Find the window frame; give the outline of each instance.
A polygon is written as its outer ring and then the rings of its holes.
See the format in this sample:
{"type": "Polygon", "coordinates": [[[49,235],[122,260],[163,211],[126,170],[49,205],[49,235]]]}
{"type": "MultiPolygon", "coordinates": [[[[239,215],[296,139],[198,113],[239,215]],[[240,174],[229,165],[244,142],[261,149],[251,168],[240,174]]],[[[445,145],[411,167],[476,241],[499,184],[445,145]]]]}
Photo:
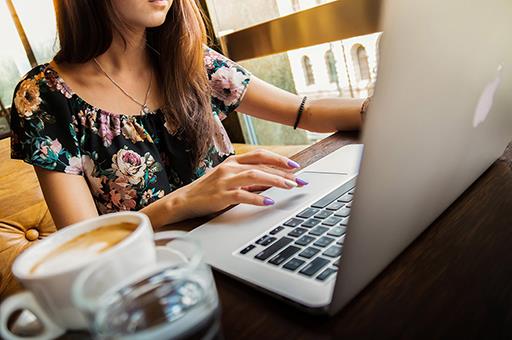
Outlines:
{"type": "Polygon", "coordinates": [[[235,61],[240,61],[267,56],[288,51],[368,34],[379,32],[380,24],[379,19],[383,0],[338,0],[317,6],[230,33],[218,37],[224,55],[235,61]],[[318,23],[318,18],[322,18],[322,25],[318,23]]]}

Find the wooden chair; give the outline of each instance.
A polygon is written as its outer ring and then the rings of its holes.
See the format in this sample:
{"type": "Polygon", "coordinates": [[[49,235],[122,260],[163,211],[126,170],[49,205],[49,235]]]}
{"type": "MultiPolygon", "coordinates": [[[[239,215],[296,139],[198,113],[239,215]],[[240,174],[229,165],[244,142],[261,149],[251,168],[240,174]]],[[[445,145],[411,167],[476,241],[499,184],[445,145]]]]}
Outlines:
{"type": "Polygon", "coordinates": [[[0,139],[0,300],[22,288],[13,277],[11,270],[12,264],[17,255],[38,240],[56,231],[53,221],[46,205],[35,173],[32,166],[20,161],[10,159],[10,138],[0,139]]]}

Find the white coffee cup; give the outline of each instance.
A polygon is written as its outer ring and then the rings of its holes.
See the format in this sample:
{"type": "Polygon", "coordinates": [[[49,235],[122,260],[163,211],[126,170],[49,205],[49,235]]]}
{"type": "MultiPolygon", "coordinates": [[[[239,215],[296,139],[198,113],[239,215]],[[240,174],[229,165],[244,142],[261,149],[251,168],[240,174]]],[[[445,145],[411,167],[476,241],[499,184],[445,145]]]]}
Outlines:
{"type": "Polygon", "coordinates": [[[3,338],[10,339],[32,339],[25,337],[19,337],[9,331],[7,324],[11,315],[19,310],[27,309],[34,313],[42,323],[44,327],[43,333],[38,335],[36,339],[57,337],[69,330],[87,330],[87,322],[84,315],[73,305],[71,295],[71,288],[78,274],[85,268],[97,261],[114,258],[119,264],[119,270],[128,276],[136,270],[156,264],[156,249],[152,227],[148,217],[142,213],[132,212],[120,212],[105,215],[78,223],[67,227],[38,242],[18,256],[13,265],[12,272],[27,290],[7,298],[0,306],[0,333],[3,338]],[[63,244],[82,234],[101,227],[118,223],[133,223],[137,225],[136,229],[119,243],[102,253],[87,260],[56,271],[45,273],[31,272],[38,260],[63,244]]]}

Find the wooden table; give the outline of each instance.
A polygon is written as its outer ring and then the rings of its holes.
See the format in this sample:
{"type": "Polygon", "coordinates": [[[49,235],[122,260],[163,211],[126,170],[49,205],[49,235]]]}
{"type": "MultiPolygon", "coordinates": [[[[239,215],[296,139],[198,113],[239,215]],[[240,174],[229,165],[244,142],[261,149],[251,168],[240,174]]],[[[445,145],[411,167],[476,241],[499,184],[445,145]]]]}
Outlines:
{"type": "MultiPolygon", "coordinates": [[[[365,289],[335,317],[315,316],[304,313],[220,273],[214,273],[223,309],[222,322],[226,339],[388,339],[470,339],[474,338],[493,339],[512,339],[512,143],[501,159],[497,161],[455,202],[365,289]]],[[[358,142],[357,134],[338,133],[312,146],[292,158],[305,166],[344,145],[358,142]]],[[[170,226],[188,231],[208,219],[199,219],[170,226]]]]}

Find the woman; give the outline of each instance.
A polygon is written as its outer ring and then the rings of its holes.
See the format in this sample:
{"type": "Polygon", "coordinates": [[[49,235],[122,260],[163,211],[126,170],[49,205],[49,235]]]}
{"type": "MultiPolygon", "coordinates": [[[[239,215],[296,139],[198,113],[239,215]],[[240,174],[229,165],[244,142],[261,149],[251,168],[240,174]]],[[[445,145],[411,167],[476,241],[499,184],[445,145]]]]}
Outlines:
{"type": "Polygon", "coordinates": [[[222,210],[232,204],[243,203],[263,206],[274,204],[272,200],[252,191],[271,186],[288,189],[308,184],[290,172],[300,166],[289,159],[270,152],[258,151],[236,156],[220,120],[236,109],[256,117],[319,132],[358,129],[361,123],[362,100],[335,99],[307,100],[276,88],[252,76],[243,68],[221,55],[205,47],[205,28],[197,5],[192,0],[112,0],[106,1],[84,0],[57,0],[55,4],[61,49],[51,63],[38,66],[28,73],[16,88],[12,108],[12,157],[33,164],[48,206],[57,227],[62,227],[99,214],[123,210],[140,210],[148,215],[154,227],[222,210]]]}

